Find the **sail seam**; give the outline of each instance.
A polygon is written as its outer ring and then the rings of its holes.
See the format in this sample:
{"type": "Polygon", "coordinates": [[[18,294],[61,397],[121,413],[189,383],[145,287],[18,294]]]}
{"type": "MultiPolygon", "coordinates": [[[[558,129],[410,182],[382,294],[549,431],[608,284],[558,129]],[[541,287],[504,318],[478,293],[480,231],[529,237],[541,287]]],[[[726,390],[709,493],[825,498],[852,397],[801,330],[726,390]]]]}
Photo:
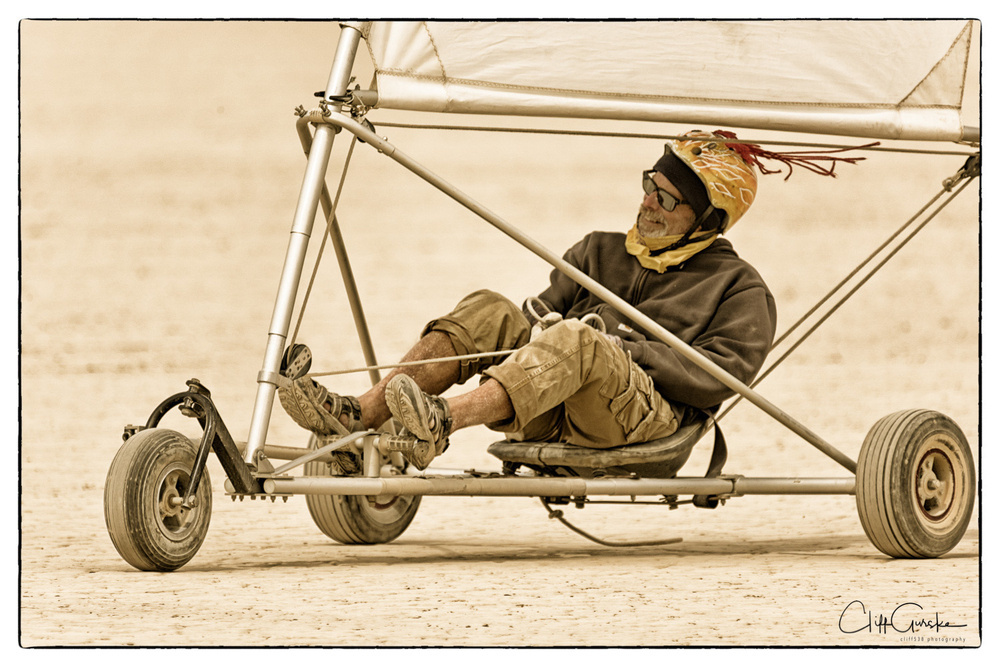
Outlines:
{"type": "Polygon", "coordinates": [[[426,21],[422,21],[421,25],[431,45],[435,57],[439,65],[439,68],[442,74],[441,78],[443,82],[448,82],[448,76],[442,59],[440,55],[438,47],[426,21]]]}

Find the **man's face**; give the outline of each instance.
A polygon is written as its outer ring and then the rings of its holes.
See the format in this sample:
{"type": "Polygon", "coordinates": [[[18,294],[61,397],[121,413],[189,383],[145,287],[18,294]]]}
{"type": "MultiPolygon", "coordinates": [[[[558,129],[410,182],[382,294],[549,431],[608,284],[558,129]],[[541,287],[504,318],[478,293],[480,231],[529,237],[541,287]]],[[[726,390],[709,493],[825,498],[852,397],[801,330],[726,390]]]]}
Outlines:
{"type": "MultiPolygon", "coordinates": [[[[643,237],[654,238],[682,234],[686,232],[694,222],[696,218],[692,207],[686,203],[680,203],[671,211],[667,211],[661,207],[655,190],[644,195],[637,218],[638,231],[643,237]]],[[[655,172],[650,175],[657,187],[672,195],[675,199],[682,200],[681,194],[666,176],[659,172],[655,172]]]]}

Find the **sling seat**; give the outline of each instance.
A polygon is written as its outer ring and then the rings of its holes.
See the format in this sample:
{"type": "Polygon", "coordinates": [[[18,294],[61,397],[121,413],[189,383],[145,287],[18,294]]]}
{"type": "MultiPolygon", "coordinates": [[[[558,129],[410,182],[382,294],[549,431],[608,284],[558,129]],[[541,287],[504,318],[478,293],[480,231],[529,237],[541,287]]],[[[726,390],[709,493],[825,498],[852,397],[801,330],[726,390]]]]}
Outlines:
{"type": "Polygon", "coordinates": [[[706,414],[700,414],[683,424],[670,436],[646,442],[603,449],[590,448],[557,442],[522,442],[506,440],[494,443],[488,447],[488,452],[505,463],[519,464],[544,472],[552,472],[559,468],[566,468],[583,477],[636,474],[648,478],[673,478],[687,460],[694,446],[714,425],[714,420],[706,414]]]}

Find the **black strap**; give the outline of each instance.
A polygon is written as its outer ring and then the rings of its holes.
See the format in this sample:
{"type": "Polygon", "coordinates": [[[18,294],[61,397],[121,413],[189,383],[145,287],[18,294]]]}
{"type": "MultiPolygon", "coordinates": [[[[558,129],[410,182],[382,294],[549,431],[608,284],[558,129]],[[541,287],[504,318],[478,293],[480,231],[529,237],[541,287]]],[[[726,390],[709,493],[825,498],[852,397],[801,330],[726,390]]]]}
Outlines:
{"type": "MultiPolygon", "coordinates": [[[[720,476],[728,455],[727,447],[723,433],[717,422],[715,424],[715,436],[713,450],[708,469],[705,475],[706,478],[714,478],[720,476]]],[[[695,506],[708,509],[715,509],[720,503],[719,497],[712,495],[695,495],[692,502],[695,506]]]]}
{"type": "Polygon", "coordinates": [[[702,224],[712,212],[716,210],[713,206],[709,205],[701,215],[689,228],[679,240],[669,246],[650,252],[650,257],[655,257],[668,251],[676,249],[688,244],[692,235],[699,230],[702,224]]]}
{"type": "Polygon", "coordinates": [[[340,397],[344,400],[344,407],[349,413],[349,417],[351,420],[360,424],[362,421],[362,416],[360,402],[356,397],[344,395],[340,397]]]}

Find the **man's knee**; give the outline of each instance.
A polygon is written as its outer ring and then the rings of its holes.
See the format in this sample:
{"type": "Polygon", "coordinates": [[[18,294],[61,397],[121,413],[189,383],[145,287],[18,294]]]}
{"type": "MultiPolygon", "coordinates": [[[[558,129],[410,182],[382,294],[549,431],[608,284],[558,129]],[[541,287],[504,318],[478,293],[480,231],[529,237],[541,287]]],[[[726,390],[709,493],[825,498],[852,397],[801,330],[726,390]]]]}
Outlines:
{"type": "Polygon", "coordinates": [[[542,336],[549,343],[567,347],[573,344],[584,346],[600,343],[606,339],[599,331],[577,319],[573,318],[562,320],[546,328],[537,340],[542,340],[542,336]]]}
{"type": "MultiPolygon", "coordinates": [[[[423,330],[422,336],[436,330],[448,335],[458,355],[466,355],[519,348],[527,342],[530,334],[530,327],[521,310],[501,294],[488,290],[478,290],[463,298],[449,314],[428,323],[423,330]]],[[[502,357],[462,361],[459,382],[463,383],[471,377],[502,359],[502,357]]]]}
{"type": "Polygon", "coordinates": [[[474,335],[483,331],[501,328],[505,320],[523,318],[523,314],[509,299],[498,293],[483,289],[474,292],[461,299],[455,307],[446,315],[431,321],[423,330],[423,335],[435,329],[435,325],[441,322],[451,322],[470,332],[474,335]]]}
{"type": "Polygon", "coordinates": [[[482,351],[490,350],[513,349],[526,343],[530,332],[530,325],[519,307],[501,294],[483,289],[472,293],[460,301],[449,315],[444,318],[458,324],[467,330],[477,342],[478,349],[482,351]]]}
{"type": "Polygon", "coordinates": [[[506,297],[496,292],[486,289],[482,289],[471,293],[462,299],[452,312],[453,314],[462,313],[474,314],[480,316],[502,318],[523,316],[521,309],[506,297]]]}

